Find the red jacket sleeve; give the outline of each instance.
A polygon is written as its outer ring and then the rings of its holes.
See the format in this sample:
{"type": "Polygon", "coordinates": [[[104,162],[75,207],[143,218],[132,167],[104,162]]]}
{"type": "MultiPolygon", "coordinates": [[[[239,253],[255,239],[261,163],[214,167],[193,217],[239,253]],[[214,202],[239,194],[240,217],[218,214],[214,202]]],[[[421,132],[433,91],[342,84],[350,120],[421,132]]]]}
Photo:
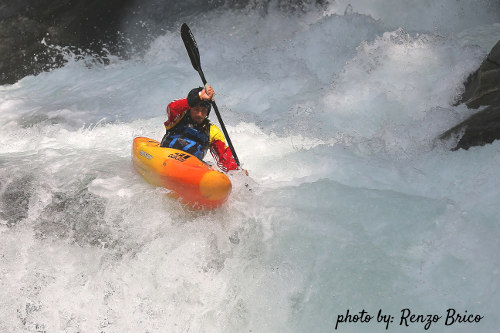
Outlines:
{"type": "Polygon", "coordinates": [[[220,140],[217,140],[212,143],[210,148],[212,156],[213,156],[219,168],[224,171],[235,170],[239,170],[238,166],[235,161],[230,148],[225,145],[225,143],[220,140]]]}
{"type": "Polygon", "coordinates": [[[171,128],[177,124],[182,118],[186,112],[190,107],[186,98],[183,99],[175,100],[168,105],[166,111],[168,117],[167,121],[163,122],[167,130],[171,128]]]}

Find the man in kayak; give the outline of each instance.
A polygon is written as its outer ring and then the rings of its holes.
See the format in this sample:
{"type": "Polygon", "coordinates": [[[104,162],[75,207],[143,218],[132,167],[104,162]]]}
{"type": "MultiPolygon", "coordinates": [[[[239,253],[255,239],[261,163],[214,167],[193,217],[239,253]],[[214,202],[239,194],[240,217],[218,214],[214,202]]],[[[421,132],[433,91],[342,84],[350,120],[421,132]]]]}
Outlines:
{"type": "Polygon", "coordinates": [[[235,170],[239,169],[234,159],[231,151],[225,144],[224,137],[219,128],[210,122],[208,118],[211,108],[211,101],[215,93],[212,87],[207,84],[206,88],[199,87],[191,90],[186,98],[173,101],[168,105],[166,110],[168,118],[164,124],[166,129],[166,133],[161,142],[161,147],[167,147],[182,150],[195,156],[201,160],[205,157],[207,150],[210,148],[211,153],[220,169],[224,171],[235,170]]]}

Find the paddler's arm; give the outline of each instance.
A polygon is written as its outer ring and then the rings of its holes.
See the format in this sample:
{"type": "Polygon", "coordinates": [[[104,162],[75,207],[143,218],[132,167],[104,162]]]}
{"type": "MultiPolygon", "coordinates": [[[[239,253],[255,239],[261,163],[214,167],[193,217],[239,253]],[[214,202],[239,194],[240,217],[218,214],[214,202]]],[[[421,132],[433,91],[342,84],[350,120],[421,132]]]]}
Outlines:
{"type": "MultiPolygon", "coordinates": [[[[213,157],[216,162],[218,167],[225,172],[232,170],[240,170],[240,169],[234,159],[233,155],[230,148],[226,146],[225,142],[224,137],[218,127],[211,123],[210,132],[210,150],[213,157]]],[[[248,172],[244,169],[242,169],[248,176],[248,172]]]]}
{"type": "Polygon", "coordinates": [[[211,144],[210,149],[211,153],[220,169],[226,172],[232,170],[237,170],[239,169],[233,157],[231,150],[226,146],[224,142],[220,140],[216,140],[211,144]]]}
{"type": "Polygon", "coordinates": [[[186,97],[178,100],[172,101],[167,107],[166,111],[168,119],[164,123],[167,130],[171,128],[177,124],[181,120],[184,115],[190,108],[186,97]]]}

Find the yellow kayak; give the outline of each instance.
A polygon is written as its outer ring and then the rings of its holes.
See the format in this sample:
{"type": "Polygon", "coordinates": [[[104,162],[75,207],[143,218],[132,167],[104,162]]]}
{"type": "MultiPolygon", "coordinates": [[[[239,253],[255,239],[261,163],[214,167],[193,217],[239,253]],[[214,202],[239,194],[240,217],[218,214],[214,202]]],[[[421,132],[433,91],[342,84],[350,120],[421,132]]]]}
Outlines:
{"type": "Polygon", "coordinates": [[[210,209],[215,208],[223,204],[228,198],[232,188],[231,182],[225,174],[214,169],[194,156],[183,151],[175,149],[161,147],[158,141],[143,137],[138,137],[133,140],[132,156],[133,164],[136,170],[145,180],[154,185],[163,187],[171,190],[173,195],[189,206],[195,208],[210,209]]]}

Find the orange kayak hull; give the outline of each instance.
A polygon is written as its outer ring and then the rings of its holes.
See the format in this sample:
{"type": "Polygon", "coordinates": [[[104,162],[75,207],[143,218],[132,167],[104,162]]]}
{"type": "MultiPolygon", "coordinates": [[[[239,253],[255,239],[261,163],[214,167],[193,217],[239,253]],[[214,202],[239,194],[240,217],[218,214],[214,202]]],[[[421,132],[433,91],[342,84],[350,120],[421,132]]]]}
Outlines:
{"type": "Polygon", "coordinates": [[[231,180],[223,173],[213,169],[208,165],[192,155],[179,150],[161,147],[158,141],[143,137],[138,137],[133,140],[132,155],[133,164],[136,170],[145,180],[154,185],[163,187],[171,190],[173,195],[189,206],[194,208],[211,209],[218,207],[226,201],[230,194],[232,187],[231,180]]]}

